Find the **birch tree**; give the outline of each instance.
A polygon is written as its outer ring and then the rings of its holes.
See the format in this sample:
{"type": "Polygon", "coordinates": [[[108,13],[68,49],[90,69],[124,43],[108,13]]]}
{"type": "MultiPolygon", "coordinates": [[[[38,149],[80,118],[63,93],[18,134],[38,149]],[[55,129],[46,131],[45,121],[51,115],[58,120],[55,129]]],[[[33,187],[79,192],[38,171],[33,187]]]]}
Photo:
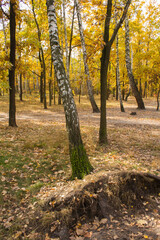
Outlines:
{"type": "Polygon", "coordinates": [[[128,75],[131,88],[137,102],[138,108],[139,109],[145,109],[144,103],[140,93],[138,90],[137,86],[135,82],[134,76],[132,70],[131,64],[130,51],[130,46],[129,29],[129,24],[128,17],[126,17],[125,22],[125,47],[126,63],[127,71],[128,75]]]}
{"type": "Polygon", "coordinates": [[[46,0],[49,26],[49,30],[51,50],[52,57],[55,73],[57,80],[64,107],[66,121],[66,125],[68,133],[69,139],[69,146],[70,158],[72,169],[72,178],[83,178],[87,174],[91,172],[93,168],[90,163],[83,144],[81,136],[79,122],[78,115],[77,111],[69,81],[66,75],[59,43],[57,23],[55,8],[55,0],[46,0]]]}
{"type": "Polygon", "coordinates": [[[83,52],[83,58],[85,70],[85,74],[87,75],[87,85],[88,93],[91,104],[93,111],[94,112],[100,112],[98,107],[96,103],[94,98],[92,82],[91,83],[89,69],[87,62],[87,55],[85,41],[83,30],[82,21],[80,10],[79,2],[80,1],[76,0],[74,1],[77,13],[78,22],[80,35],[82,48],[83,52]]]}

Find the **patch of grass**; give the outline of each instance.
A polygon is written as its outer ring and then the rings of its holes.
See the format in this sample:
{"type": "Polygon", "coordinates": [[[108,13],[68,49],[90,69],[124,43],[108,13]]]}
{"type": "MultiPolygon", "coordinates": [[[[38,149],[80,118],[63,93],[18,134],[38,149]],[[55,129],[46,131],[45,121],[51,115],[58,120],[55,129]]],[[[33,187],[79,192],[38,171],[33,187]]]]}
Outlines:
{"type": "Polygon", "coordinates": [[[30,186],[29,187],[28,189],[31,194],[33,195],[37,193],[38,193],[42,186],[44,186],[44,183],[42,182],[36,182],[36,183],[30,186]]]}
{"type": "Polygon", "coordinates": [[[28,149],[32,150],[36,148],[46,148],[46,144],[47,146],[46,142],[42,141],[35,142],[29,141],[31,142],[25,142],[23,147],[24,149],[28,149]]]}

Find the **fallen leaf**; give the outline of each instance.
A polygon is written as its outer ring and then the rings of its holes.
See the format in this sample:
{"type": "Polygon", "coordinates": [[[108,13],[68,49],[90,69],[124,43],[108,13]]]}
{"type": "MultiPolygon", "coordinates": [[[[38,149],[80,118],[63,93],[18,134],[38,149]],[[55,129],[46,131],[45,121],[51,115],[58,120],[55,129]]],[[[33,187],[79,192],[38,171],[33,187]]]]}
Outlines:
{"type": "Polygon", "coordinates": [[[88,238],[92,237],[92,232],[88,232],[83,236],[88,238]]]}
{"type": "Polygon", "coordinates": [[[84,234],[84,230],[82,229],[77,228],[76,230],[76,234],[79,236],[85,235],[84,234]]]}
{"type": "Polygon", "coordinates": [[[108,221],[108,219],[106,218],[104,218],[100,220],[100,224],[106,224],[108,221]]]}
{"type": "Polygon", "coordinates": [[[149,223],[145,220],[141,219],[137,221],[138,226],[139,225],[144,225],[149,223]]]}

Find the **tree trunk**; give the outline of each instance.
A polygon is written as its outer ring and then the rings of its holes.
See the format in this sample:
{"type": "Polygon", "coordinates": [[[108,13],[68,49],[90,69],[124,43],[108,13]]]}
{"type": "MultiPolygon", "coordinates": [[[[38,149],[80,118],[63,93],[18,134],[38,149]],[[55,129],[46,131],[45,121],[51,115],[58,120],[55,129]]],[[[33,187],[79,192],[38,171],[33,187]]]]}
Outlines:
{"type": "Polygon", "coordinates": [[[130,96],[131,92],[131,87],[129,83],[129,89],[128,93],[127,93],[124,101],[127,101],[129,96],[130,96]]]}
{"type": "Polygon", "coordinates": [[[20,79],[19,86],[19,95],[20,101],[23,101],[22,97],[23,93],[22,86],[22,73],[20,73],[20,77],[19,81],[20,79]]]}
{"type": "Polygon", "coordinates": [[[87,85],[88,93],[91,104],[93,111],[94,112],[100,112],[98,107],[96,103],[94,98],[92,82],[91,83],[90,77],[89,70],[87,62],[87,55],[85,42],[84,35],[83,31],[82,22],[80,11],[79,2],[78,0],[74,0],[77,13],[78,22],[80,35],[81,39],[81,43],[83,52],[83,56],[85,71],[86,76],[87,74],[87,85]]]}
{"type": "Polygon", "coordinates": [[[2,14],[2,24],[3,28],[4,40],[5,52],[7,55],[7,39],[6,34],[4,21],[3,16],[2,14]]]}
{"type": "MultiPolygon", "coordinates": [[[[125,88],[124,87],[125,85],[123,80],[123,84],[122,95],[122,99],[124,102],[125,93],[125,88]]],[[[124,76],[123,74],[123,78],[124,80],[124,76]]]]}
{"type": "Polygon", "coordinates": [[[116,101],[118,101],[118,88],[117,75],[117,66],[116,68],[116,101]]]}
{"type": "Polygon", "coordinates": [[[9,71],[9,126],[15,127],[17,126],[16,121],[16,112],[15,95],[15,63],[16,45],[16,24],[15,7],[15,1],[12,1],[10,0],[10,62],[12,65],[9,71]]]}
{"type": "Polygon", "coordinates": [[[68,63],[70,68],[71,53],[72,49],[73,32],[74,23],[75,11],[75,5],[74,3],[73,14],[71,28],[70,42],[69,50],[69,54],[68,59],[69,57],[68,63]]]}
{"type": "Polygon", "coordinates": [[[49,106],[53,105],[52,104],[53,93],[52,84],[52,58],[51,60],[51,65],[50,74],[49,87],[49,106]]]}
{"type": "Polygon", "coordinates": [[[40,47],[39,48],[39,58],[41,66],[42,69],[40,69],[44,71],[41,74],[41,78],[42,76],[44,81],[43,88],[43,97],[44,109],[47,109],[46,94],[46,67],[45,63],[44,54],[43,48],[41,42],[41,33],[38,22],[37,21],[37,20],[34,7],[34,0],[32,0],[32,10],[35,22],[37,27],[38,35],[38,39],[40,47]]]}
{"type": "Polygon", "coordinates": [[[104,34],[104,43],[105,41],[104,47],[102,51],[101,64],[100,76],[101,90],[101,108],[100,123],[99,140],[100,144],[106,144],[107,142],[107,132],[106,125],[107,127],[106,118],[106,99],[107,81],[107,75],[109,63],[111,47],[114,41],[119,29],[121,26],[126,16],[131,0],[128,0],[124,8],[122,16],[119,21],[115,28],[114,27],[113,33],[110,39],[109,38],[110,22],[111,18],[112,6],[112,0],[108,0],[106,17],[105,21],[104,34]]]}
{"type": "Polygon", "coordinates": [[[160,91],[160,87],[157,94],[157,109],[156,109],[158,112],[159,108],[159,99],[160,91]]]}
{"type": "Polygon", "coordinates": [[[116,42],[116,48],[117,60],[116,58],[117,65],[116,69],[117,71],[117,75],[116,73],[117,78],[118,92],[119,97],[120,105],[121,112],[125,112],[122,100],[121,88],[120,84],[120,80],[119,65],[119,57],[118,42],[118,35],[117,33],[116,42]]]}
{"type": "MultiPolygon", "coordinates": [[[[116,62],[117,67],[116,65],[116,72],[117,70],[116,75],[117,80],[116,78],[116,80],[118,89],[118,93],[119,97],[120,105],[121,112],[125,112],[122,100],[121,88],[120,83],[120,79],[119,64],[119,39],[118,34],[117,32],[116,41],[116,53],[117,57],[116,62]]],[[[117,26],[117,10],[115,5],[115,23],[117,26]]]]}
{"type": "Polygon", "coordinates": [[[69,139],[69,143],[70,159],[72,167],[72,178],[83,178],[87,174],[91,172],[93,168],[90,163],[87,156],[81,137],[78,115],[77,111],[69,81],[66,75],[61,53],[60,48],[58,34],[57,22],[54,3],[54,0],[47,0],[47,6],[49,26],[50,42],[51,46],[52,58],[57,79],[59,88],[63,102],[66,120],[66,126],[68,131],[69,139]]]}
{"type": "Polygon", "coordinates": [[[65,7],[66,3],[65,0],[63,0],[63,16],[64,28],[65,42],[65,46],[66,58],[66,62],[67,76],[69,80],[69,61],[68,46],[67,34],[66,19],[66,5],[65,7]]]}
{"type": "Polygon", "coordinates": [[[125,45],[126,51],[125,49],[126,57],[126,63],[127,71],[130,83],[132,90],[133,93],[136,99],[138,107],[138,109],[145,109],[145,107],[141,96],[136,85],[132,70],[131,66],[130,49],[129,31],[129,24],[128,19],[126,16],[125,23],[125,45]]]}

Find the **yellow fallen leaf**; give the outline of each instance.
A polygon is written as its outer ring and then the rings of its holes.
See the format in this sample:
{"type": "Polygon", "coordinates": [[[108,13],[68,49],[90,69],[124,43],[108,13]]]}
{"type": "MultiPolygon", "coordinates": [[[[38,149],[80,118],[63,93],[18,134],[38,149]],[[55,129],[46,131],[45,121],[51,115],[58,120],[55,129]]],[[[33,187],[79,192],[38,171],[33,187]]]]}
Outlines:
{"type": "Polygon", "coordinates": [[[148,236],[146,235],[143,236],[145,237],[143,238],[148,239],[148,236]]]}

